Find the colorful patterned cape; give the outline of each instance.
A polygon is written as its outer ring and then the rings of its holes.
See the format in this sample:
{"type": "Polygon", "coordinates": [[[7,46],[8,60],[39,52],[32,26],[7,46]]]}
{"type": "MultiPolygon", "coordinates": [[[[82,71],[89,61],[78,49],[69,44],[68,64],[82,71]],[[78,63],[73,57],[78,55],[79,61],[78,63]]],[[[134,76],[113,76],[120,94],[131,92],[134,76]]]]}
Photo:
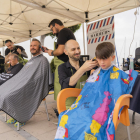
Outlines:
{"type": "Polygon", "coordinates": [[[59,119],[58,128],[56,133],[55,140],[114,140],[115,138],[115,130],[114,125],[112,120],[113,112],[114,107],[117,100],[122,94],[128,94],[130,93],[138,73],[135,71],[131,70],[126,73],[114,66],[112,66],[107,70],[97,69],[88,79],[85,85],[80,94],[77,98],[75,103],[71,106],[69,110],[63,112],[59,115],[59,119]]]}

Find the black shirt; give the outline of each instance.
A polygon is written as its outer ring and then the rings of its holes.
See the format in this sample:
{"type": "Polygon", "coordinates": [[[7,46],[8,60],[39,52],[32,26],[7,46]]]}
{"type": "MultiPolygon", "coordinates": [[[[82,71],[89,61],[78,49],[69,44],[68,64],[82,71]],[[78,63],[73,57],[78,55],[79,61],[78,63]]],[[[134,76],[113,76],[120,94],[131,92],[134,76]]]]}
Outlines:
{"type": "MultiPolygon", "coordinates": [[[[60,31],[58,34],[58,37],[56,47],[57,50],[58,46],[59,45],[65,45],[65,44],[68,40],[72,39],[76,40],[76,39],[72,31],[68,28],[64,28],[61,30],[60,31]]],[[[59,57],[57,58],[65,62],[69,61],[68,60],[68,56],[66,55],[65,54],[64,52],[62,55],[56,57],[59,57]]]]}
{"type": "MultiPolygon", "coordinates": [[[[61,84],[61,89],[68,88],[75,88],[76,84],[73,86],[69,86],[69,81],[71,76],[74,75],[77,70],[68,62],[70,61],[68,61],[62,64],[58,67],[59,80],[60,86],[61,84]]],[[[80,67],[85,63],[83,61],[79,61],[80,67]]],[[[88,71],[87,74],[88,77],[90,75],[90,71],[88,71]]],[[[86,74],[85,72],[84,75],[86,74]]]]}
{"type": "Polygon", "coordinates": [[[0,56],[0,73],[4,72],[4,65],[5,59],[1,54],[0,56]]]}
{"type": "Polygon", "coordinates": [[[21,53],[24,49],[25,50],[22,46],[15,45],[17,46],[14,46],[13,50],[8,49],[8,47],[5,51],[5,56],[9,54],[11,52],[16,54],[19,55],[19,53],[17,51],[18,47],[21,51],[21,53]]]}
{"type": "Polygon", "coordinates": [[[15,75],[22,69],[23,65],[20,63],[19,63],[15,65],[10,67],[7,71],[8,72],[0,74],[0,85],[1,85],[11,78],[15,75]]]}

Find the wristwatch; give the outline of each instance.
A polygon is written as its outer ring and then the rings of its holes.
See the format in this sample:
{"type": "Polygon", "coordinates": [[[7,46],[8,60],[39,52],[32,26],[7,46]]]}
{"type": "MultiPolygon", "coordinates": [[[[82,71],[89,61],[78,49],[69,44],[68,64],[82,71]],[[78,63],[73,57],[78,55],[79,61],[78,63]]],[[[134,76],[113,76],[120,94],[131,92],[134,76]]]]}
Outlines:
{"type": "Polygon", "coordinates": [[[51,52],[51,56],[54,56],[53,51],[51,52]]]}

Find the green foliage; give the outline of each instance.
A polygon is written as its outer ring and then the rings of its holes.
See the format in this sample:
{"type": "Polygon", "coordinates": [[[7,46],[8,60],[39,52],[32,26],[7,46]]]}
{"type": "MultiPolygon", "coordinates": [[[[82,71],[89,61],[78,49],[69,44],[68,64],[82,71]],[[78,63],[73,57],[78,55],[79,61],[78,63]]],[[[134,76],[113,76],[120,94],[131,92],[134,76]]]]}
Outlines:
{"type": "Polygon", "coordinates": [[[56,68],[54,65],[54,58],[53,58],[50,64],[52,74],[53,73],[55,72],[55,68],[56,68]]]}
{"type": "Polygon", "coordinates": [[[45,35],[47,36],[51,36],[52,38],[52,40],[55,36],[52,32],[45,35]]]}
{"type": "Polygon", "coordinates": [[[77,24],[79,25],[75,25],[70,27],[68,27],[74,34],[79,28],[80,30],[81,24],[77,24]]]}
{"type": "MultiPolygon", "coordinates": [[[[79,25],[75,25],[67,28],[69,28],[74,34],[81,26],[81,24],[77,24],[79,25]]],[[[51,36],[53,39],[55,36],[52,32],[45,35],[47,36],[51,36]]]]}

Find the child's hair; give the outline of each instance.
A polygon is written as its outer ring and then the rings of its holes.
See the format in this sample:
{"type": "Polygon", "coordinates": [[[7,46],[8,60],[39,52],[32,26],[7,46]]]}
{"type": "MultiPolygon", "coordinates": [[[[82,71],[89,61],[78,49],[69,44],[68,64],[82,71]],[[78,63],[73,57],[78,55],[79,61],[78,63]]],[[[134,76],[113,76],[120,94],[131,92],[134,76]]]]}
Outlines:
{"type": "Polygon", "coordinates": [[[96,58],[101,59],[106,59],[113,55],[114,55],[115,49],[114,45],[110,42],[105,42],[98,44],[98,45],[96,49],[96,53],[95,51],[96,58]]]}

